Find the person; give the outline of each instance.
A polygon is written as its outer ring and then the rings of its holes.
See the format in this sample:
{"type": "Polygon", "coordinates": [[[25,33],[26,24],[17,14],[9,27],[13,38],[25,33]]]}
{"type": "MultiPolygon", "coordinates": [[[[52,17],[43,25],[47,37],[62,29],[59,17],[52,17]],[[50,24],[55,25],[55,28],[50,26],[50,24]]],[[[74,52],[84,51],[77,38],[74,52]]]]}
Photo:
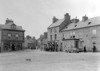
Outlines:
{"type": "Polygon", "coordinates": [[[84,46],[84,52],[86,52],[86,46],[84,46]]]}
{"type": "Polygon", "coordinates": [[[93,52],[96,52],[96,46],[94,44],[93,48],[93,52]]]}

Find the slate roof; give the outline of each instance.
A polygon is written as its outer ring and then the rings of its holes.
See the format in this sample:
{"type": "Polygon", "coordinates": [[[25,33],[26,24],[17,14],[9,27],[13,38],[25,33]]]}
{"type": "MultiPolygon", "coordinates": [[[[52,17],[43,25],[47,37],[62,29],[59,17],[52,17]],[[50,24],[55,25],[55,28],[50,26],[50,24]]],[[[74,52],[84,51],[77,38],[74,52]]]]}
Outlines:
{"type": "Polygon", "coordinates": [[[100,25],[100,16],[96,17],[94,17],[89,19],[85,21],[80,21],[76,23],[70,23],[67,27],[62,30],[63,31],[68,30],[81,28],[93,26],[98,25],[100,25]],[[76,24],[76,28],[75,26],[76,24]]]}
{"type": "Polygon", "coordinates": [[[60,19],[54,23],[53,23],[47,28],[52,28],[60,25],[64,20],[64,18],[62,19],[60,19]]]}
{"type": "MultiPolygon", "coordinates": [[[[11,26],[13,24],[8,23],[10,24],[0,24],[0,29],[12,29],[11,26]]],[[[23,30],[24,32],[24,30],[21,26],[17,26],[16,24],[16,29],[14,30],[23,30]]]]}
{"type": "Polygon", "coordinates": [[[25,42],[30,43],[34,43],[36,41],[31,38],[30,39],[25,38],[25,42]]]}

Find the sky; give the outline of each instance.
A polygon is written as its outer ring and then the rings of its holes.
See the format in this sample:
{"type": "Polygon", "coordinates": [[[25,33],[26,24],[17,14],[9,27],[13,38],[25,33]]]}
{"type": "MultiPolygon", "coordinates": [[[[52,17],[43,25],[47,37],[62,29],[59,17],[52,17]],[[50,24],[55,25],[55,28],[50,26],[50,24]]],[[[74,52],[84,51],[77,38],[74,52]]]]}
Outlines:
{"type": "Polygon", "coordinates": [[[25,36],[28,35],[33,36],[31,37],[36,36],[34,37],[39,38],[40,35],[47,31],[47,27],[49,27],[51,23],[52,25],[52,20],[53,16],[55,16],[59,19],[64,18],[64,14],[67,13],[69,13],[71,16],[71,18],[75,18],[77,16],[81,21],[82,16],[87,15],[89,18],[97,16],[100,16],[100,0],[0,0],[0,24],[4,24],[6,19],[7,18],[12,19],[16,25],[21,26],[22,26],[24,30],[25,28],[25,36]]]}

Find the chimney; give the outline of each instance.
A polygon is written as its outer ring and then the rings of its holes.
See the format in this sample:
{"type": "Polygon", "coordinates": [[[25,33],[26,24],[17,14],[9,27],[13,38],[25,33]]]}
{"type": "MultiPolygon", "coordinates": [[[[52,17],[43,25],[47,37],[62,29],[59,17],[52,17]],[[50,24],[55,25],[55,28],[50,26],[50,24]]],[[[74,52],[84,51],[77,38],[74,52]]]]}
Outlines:
{"type": "Polygon", "coordinates": [[[74,19],[74,23],[75,23],[79,22],[79,18],[78,20],[77,17],[74,19]]]}
{"type": "Polygon", "coordinates": [[[7,18],[5,24],[14,23],[13,21],[7,18]]]}
{"type": "Polygon", "coordinates": [[[79,18],[78,20],[77,17],[71,20],[72,23],[76,23],[79,22],[79,18]]]}
{"type": "Polygon", "coordinates": [[[53,19],[53,23],[54,23],[58,20],[54,15],[53,19]]]}
{"type": "Polygon", "coordinates": [[[64,17],[66,21],[70,21],[70,17],[69,13],[66,13],[64,16],[64,17]]]}
{"type": "Polygon", "coordinates": [[[86,15],[82,17],[82,21],[84,21],[88,20],[88,17],[86,15]]]}

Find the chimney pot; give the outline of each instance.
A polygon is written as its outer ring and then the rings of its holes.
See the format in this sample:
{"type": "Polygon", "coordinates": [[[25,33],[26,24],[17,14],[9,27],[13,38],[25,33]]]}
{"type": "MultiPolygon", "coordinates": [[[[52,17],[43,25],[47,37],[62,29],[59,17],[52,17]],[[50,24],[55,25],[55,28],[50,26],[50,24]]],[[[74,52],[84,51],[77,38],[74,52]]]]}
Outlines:
{"type": "Polygon", "coordinates": [[[82,17],[82,21],[84,21],[88,20],[88,17],[86,15],[82,17]]]}

